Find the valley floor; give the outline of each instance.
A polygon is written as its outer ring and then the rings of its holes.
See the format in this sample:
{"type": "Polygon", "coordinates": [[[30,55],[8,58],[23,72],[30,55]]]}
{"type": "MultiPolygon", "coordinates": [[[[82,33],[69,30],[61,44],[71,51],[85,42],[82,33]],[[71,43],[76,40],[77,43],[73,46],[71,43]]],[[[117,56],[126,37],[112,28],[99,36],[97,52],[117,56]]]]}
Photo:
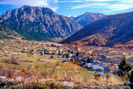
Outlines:
{"type": "MultiPolygon", "coordinates": [[[[66,48],[64,45],[56,43],[48,42],[24,41],[26,40],[0,40],[0,80],[1,80],[0,84],[3,84],[3,81],[6,82],[10,83],[11,81],[11,87],[13,82],[14,83],[16,82],[18,83],[14,85],[20,85],[22,86],[26,84],[27,84],[28,87],[31,84],[29,83],[43,84],[45,85],[54,83],[56,87],[62,86],[73,87],[71,88],[78,87],[75,89],[95,88],[99,87],[102,88],[112,87],[112,88],[116,89],[116,87],[118,87],[117,89],[120,89],[122,86],[124,82],[117,76],[112,76],[107,80],[106,76],[104,75],[98,78],[96,78],[96,72],[94,71],[90,71],[80,66],[75,63],[71,62],[67,62],[63,63],[62,62],[65,58],[60,56],[56,54],[58,49],[59,50],[61,51],[61,54],[65,54],[66,50],[64,49],[66,48]],[[41,49],[49,51],[50,54],[44,54],[42,55],[39,50],[43,50],[41,49]]],[[[66,89],[68,88],[64,88],[62,89],[66,89]]]]}

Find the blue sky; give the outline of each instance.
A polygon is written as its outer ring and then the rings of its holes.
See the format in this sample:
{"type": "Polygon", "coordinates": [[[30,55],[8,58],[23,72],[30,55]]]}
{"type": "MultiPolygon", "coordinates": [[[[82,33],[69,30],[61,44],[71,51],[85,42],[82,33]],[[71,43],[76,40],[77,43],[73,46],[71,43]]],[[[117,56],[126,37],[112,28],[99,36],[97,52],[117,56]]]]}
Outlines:
{"type": "Polygon", "coordinates": [[[107,14],[114,14],[128,12],[133,11],[133,0],[0,0],[0,14],[4,13],[8,10],[12,10],[13,9],[18,8],[24,5],[39,6],[44,7],[48,7],[52,9],[57,13],[62,15],[69,16],[71,15],[76,16],[82,14],[86,12],[93,12],[107,14]]]}

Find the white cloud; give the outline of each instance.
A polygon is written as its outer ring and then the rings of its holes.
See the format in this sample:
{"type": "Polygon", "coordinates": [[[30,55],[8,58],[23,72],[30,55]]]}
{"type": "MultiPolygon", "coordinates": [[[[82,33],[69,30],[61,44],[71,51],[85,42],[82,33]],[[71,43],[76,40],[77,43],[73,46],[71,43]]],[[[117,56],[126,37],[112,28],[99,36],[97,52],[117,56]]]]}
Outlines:
{"type": "Polygon", "coordinates": [[[59,2],[65,2],[63,3],[74,2],[99,2],[112,1],[117,1],[115,0],[59,0],[59,2]]]}
{"type": "Polygon", "coordinates": [[[83,0],[87,2],[93,2],[91,1],[96,2],[100,2],[111,1],[117,1],[115,0],[83,0]]]}
{"type": "Polygon", "coordinates": [[[13,5],[17,7],[19,7],[25,5],[37,6],[44,7],[48,7],[52,9],[54,11],[55,11],[59,8],[56,6],[50,6],[51,1],[53,3],[58,3],[58,0],[3,0],[5,1],[0,1],[0,4],[6,5],[5,4],[9,5],[13,5]]]}
{"type": "Polygon", "coordinates": [[[133,0],[84,0],[82,1],[89,2],[106,2],[110,1],[121,2],[129,2],[127,3],[132,2],[133,4],[133,0]]]}
{"type": "Polygon", "coordinates": [[[86,3],[88,4],[80,5],[76,6],[71,8],[71,9],[75,9],[86,8],[90,7],[93,8],[104,7],[110,5],[107,3],[86,3]]]}
{"type": "Polygon", "coordinates": [[[133,0],[122,0],[119,2],[126,3],[133,3],[133,0]]]}
{"type": "Polygon", "coordinates": [[[113,11],[120,11],[127,10],[133,8],[133,0],[120,0],[119,2],[109,5],[107,8],[113,11]]]}
{"type": "Polygon", "coordinates": [[[89,7],[89,5],[87,4],[83,5],[79,5],[71,8],[72,9],[77,9],[89,7]]]}
{"type": "Polygon", "coordinates": [[[110,5],[106,8],[113,10],[111,11],[121,11],[126,10],[132,8],[133,8],[133,5],[131,4],[112,4],[114,5],[110,5]]]}
{"type": "Polygon", "coordinates": [[[84,2],[81,0],[68,0],[70,1],[67,0],[65,1],[59,1],[59,3],[73,3],[71,2],[77,3],[84,2]]]}
{"type": "Polygon", "coordinates": [[[3,0],[5,1],[0,1],[0,4],[8,4],[18,6],[26,5],[37,6],[47,6],[45,7],[49,6],[48,0],[3,0]]]}
{"type": "Polygon", "coordinates": [[[107,9],[110,11],[108,12],[119,11],[127,10],[133,8],[133,0],[87,0],[83,0],[88,3],[84,3],[83,5],[78,5],[71,8],[71,9],[75,9],[88,8],[102,8],[107,9]],[[115,1],[115,3],[107,2],[104,1],[115,1]],[[94,2],[92,3],[91,1],[92,1],[94,2]]]}

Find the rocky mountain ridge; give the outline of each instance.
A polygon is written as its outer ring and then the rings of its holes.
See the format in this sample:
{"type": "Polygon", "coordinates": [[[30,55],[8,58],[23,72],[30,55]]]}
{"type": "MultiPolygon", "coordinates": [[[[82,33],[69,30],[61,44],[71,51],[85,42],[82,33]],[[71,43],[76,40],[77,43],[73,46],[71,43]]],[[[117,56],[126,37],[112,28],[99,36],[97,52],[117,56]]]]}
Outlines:
{"type": "Polygon", "coordinates": [[[30,40],[40,40],[51,41],[56,39],[57,40],[64,39],[71,36],[73,34],[82,28],[82,26],[78,24],[66,17],[61,15],[59,15],[53,12],[51,9],[42,7],[27,6],[23,6],[23,7],[12,10],[6,12],[6,14],[2,15],[0,18],[0,23],[10,28],[10,29],[14,29],[14,30],[25,38],[25,39],[30,40]]]}

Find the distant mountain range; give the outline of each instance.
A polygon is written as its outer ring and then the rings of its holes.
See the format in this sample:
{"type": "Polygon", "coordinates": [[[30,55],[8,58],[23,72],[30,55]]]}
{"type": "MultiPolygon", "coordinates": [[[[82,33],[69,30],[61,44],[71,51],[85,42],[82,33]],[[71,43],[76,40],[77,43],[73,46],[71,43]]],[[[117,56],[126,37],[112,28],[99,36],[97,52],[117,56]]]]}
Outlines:
{"type": "Polygon", "coordinates": [[[0,16],[0,38],[22,38],[28,40],[48,41],[54,41],[65,40],[60,43],[79,43],[83,45],[90,45],[107,46],[111,46],[119,44],[125,44],[133,41],[133,12],[119,14],[115,15],[107,16],[102,14],[96,13],[90,13],[88,12],[82,15],[75,17],[67,17],[54,13],[51,9],[42,7],[26,6],[24,6],[13,10],[7,11],[4,15],[0,16]]]}
{"type": "Polygon", "coordinates": [[[84,27],[96,21],[105,17],[107,16],[99,13],[95,13],[87,12],[86,13],[79,16],[74,17],[76,16],[71,16],[70,19],[77,23],[78,23],[84,27]]]}
{"type": "Polygon", "coordinates": [[[114,15],[108,16],[93,23],[85,27],[67,39],[62,42],[63,43],[79,43],[83,45],[91,45],[108,46],[112,46],[118,44],[124,44],[132,40],[133,40],[133,12],[128,12],[130,13],[126,13],[114,15]]]}
{"type": "Polygon", "coordinates": [[[73,34],[82,28],[82,26],[69,19],[70,18],[60,15],[59,15],[55,13],[50,9],[48,8],[29,6],[23,6],[23,7],[8,11],[4,15],[0,16],[0,24],[1,24],[11,29],[12,29],[22,36],[27,40],[40,40],[46,41],[61,40],[71,36],[73,34]]]}

